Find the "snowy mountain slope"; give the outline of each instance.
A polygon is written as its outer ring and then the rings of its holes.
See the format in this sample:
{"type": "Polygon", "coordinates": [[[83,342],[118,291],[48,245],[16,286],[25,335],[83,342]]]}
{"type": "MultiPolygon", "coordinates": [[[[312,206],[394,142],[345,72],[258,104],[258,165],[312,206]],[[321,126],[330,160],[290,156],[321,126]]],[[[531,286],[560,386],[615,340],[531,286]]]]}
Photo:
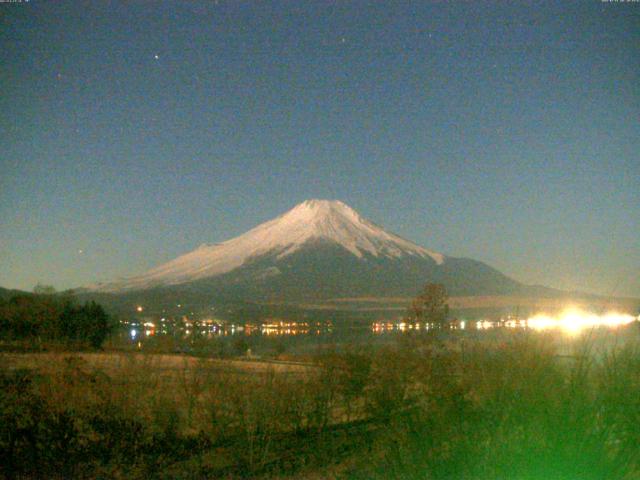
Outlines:
{"type": "Polygon", "coordinates": [[[400,257],[376,256],[366,253],[358,257],[336,243],[326,240],[318,239],[306,242],[302,247],[286,257],[278,258],[276,254],[259,256],[251,259],[240,267],[222,275],[189,283],[180,288],[228,300],[290,301],[295,302],[352,296],[356,297],[415,296],[426,282],[443,283],[451,295],[485,295],[511,293],[518,290],[519,284],[491,267],[475,260],[447,257],[442,264],[436,263],[432,258],[406,255],[400,257]]]}
{"type": "MultiPolygon", "coordinates": [[[[111,283],[93,286],[93,290],[105,292],[119,292],[190,283],[227,274],[262,257],[278,261],[291,256],[305,247],[318,241],[341,247],[356,260],[363,260],[367,258],[396,260],[413,258],[427,263],[435,267],[446,263],[446,256],[428,250],[400,237],[387,232],[378,226],[361,217],[358,213],[340,201],[308,200],[296,206],[281,216],[260,225],[240,236],[219,244],[201,246],[195,250],[138,276],[111,283]]],[[[264,278],[280,274],[280,270],[272,265],[259,275],[264,278]]]]}

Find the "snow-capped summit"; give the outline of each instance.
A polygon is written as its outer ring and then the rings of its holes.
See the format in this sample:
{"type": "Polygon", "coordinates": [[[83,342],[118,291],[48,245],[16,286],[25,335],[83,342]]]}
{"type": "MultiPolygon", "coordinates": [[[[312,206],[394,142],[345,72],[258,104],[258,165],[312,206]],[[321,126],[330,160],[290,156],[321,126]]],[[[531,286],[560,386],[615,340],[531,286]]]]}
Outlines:
{"type": "Polygon", "coordinates": [[[445,263],[445,257],[388,232],[360,216],[357,212],[340,200],[306,200],[277,218],[266,222],[235,238],[218,244],[210,245],[204,244],[193,251],[153,269],[142,275],[111,283],[98,285],[94,288],[101,291],[115,291],[143,289],[160,286],[176,285],[213,277],[230,272],[257,258],[269,255],[278,260],[288,257],[314,241],[318,240],[339,246],[359,259],[370,256],[380,259],[384,258],[395,259],[410,257],[429,261],[437,266],[445,263]]]}
{"type": "Polygon", "coordinates": [[[252,230],[240,238],[252,236],[259,232],[261,236],[260,240],[271,249],[284,248],[279,256],[283,257],[297,250],[307,241],[313,239],[324,239],[332,241],[342,246],[356,256],[361,258],[365,252],[375,256],[398,257],[404,255],[430,256],[438,265],[444,261],[444,256],[421,247],[390,233],[361,217],[357,212],[341,201],[319,200],[306,200],[283,215],[252,230]]]}

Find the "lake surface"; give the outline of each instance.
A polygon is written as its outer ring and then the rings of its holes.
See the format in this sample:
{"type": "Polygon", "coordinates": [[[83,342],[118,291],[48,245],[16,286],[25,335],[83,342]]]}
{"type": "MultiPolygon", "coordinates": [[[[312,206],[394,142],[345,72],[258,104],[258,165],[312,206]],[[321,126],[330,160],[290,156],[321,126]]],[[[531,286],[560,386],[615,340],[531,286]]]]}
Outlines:
{"type": "Polygon", "coordinates": [[[612,313],[599,315],[572,310],[568,310],[556,316],[537,315],[526,319],[506,318],[498,321],[484,320],[465,320],[453,321],[445,328],[430,323],[382,322],[349,324],[345,322],[306,321],[302,322],[280,320],[259,324],[228,324],[205,320],[196,321],[140,320],[125,323],[117,338],[120,343],[139,349],[156,349],[190,353],[199,349],[214,354],[238,354],[247,352],[258,355],[292,353],[309,353],[320,348],[388,344],[412,337],[428,336],[454,342],[467,339],[493,340],[516,335],[543,334],[562,345],[574,344],[577,340],[598,339],[607,343],[640,338],[640,324],[635,316],[612,313]]]}

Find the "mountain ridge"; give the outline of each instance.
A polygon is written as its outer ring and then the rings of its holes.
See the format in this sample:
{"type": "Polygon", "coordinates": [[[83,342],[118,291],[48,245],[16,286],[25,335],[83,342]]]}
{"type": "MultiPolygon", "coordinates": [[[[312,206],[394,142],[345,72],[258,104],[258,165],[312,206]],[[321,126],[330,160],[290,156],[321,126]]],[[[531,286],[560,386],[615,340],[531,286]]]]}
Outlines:
{"type": "MultiPolygon", "coordinates": [[[[206,244],[135,277],[100,285],[78,292],[87,298],[94,298],[129,309],[136,305],[163,305],[164,310],[188,303],[192,309],[210,310],[212,306],[235,305],[232,309],[256,308],[262,312],[266,305],[297,305],[304,310],[304,305],[322,304],[328,300],[343,297],[385,297],[394,296],[415,297],[426,282],[443,283],[451,296],[470,296],[519,295],[532,289],[484,263],[473,259],[451,257],[428,249],[383,229],[340,201],[314,199],[300,203],[288,211],[232,239],[212,245],[206,244]]],[[[271,313],[283,314],[279,306],[271,313]]]]}
{"type": "Polygon", "coordinates": [[[320,239],[328,240],[342,247],[356,257],[362,259],[368,254],[374,257],[398,258],[412,256],[430,260],[439,265],[445,262],[446,257],[389,232],[363,217],[349,206],[338,200],[323,200],[313,199],[302,202],[280,216],[256,226],[244,234],[223,242],[211,245],[202,244],[194,250],[152,269],[141,275],[118,281],[95,285],[89,288],[96,291],[113,292],[184,284],[225,274],[234,270],[261,256],[275,254],[277,259],[283,259],[300,249],[309,242],[320,239]]]}

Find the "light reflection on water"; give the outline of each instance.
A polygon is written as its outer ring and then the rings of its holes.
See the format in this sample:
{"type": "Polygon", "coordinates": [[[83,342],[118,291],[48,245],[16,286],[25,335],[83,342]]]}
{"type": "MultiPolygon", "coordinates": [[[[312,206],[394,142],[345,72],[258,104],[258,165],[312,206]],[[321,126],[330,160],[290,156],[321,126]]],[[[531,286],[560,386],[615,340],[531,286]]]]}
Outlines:
{"type": "Polygon", "coordinates": [[[213,339],[218,337],[239,336],[264,336],[268,337],[287,336],[324,335],[333,333],[333,324],[329,322],[282,322],[259,324],[219,324],[213,325],[205,323],[201,325],[197,322],[179,323],[172,325],[163,324],[160,329],[152,322],[139,323],[134,322],[126,325],[131,327],[128,332],[130,340],[137,341],[142,337],[151,337],[168,335],[186,338],[196,336],[213,339]]]}
{"type": "MultiPolygon", "coordinates": [[[[522,329],[528,329],[537,331],[558,330],[570,334],[577,334],[585,330],[595,328],[607,328],[614,329],[638,321],[638,317],[627,314],[615,312],[609,312],[605,314],[597,314],[574,308],[569,308],[556,315],[539,314],[523,319],[509,317],[498,320],[455,320],[447,324],[443,329],[452,330],[465,330],[469,329],[486,330],[501,328],[522,329]]],[[[430,323],[409,323],[403,322],[377,322],[372,325],[372,333],[379,334],[388,332],[426,331],[437,329],[442,330],[443,326],[430,323]]]]}
{"type": "Polygon", "coordinates": [[[169,325],[163,321],[160,325],[150,321],[128,324],[128,336],[130,340],[136,342],[148,337],[163,336],[167,335],[187,338],[195,336],[212,339],[221,337],[236,336],[289,337],[301,336],[331,336],[335,330],[342,332],[348,330],[360,334],[379,335],[395,333],[441,331],[480,331],[502,329],[520,329],[538,331],[557,330],[567,334],[574,335],[586,330],[596,328],[614,329],[636,322],[639,318],[628,314],[613,312],[597,314],[574,308],[569,308],[556,315],[539,314],[524,318],[509,317],[498,320],[453,320],[444,325],[426,322],[386,321],[369,324],[343,325],[337,328],[330,322],[311,322],[273,321],[262,324],[249,323],[243,324],[213,324],[209,322],[192,322],[169,325]]]}
{"type": "Polygon", "coordinates": [[[481,321],[477,323],[476,328],[483,330],[502,326],[508,328],[523,328],[538,331],[557,330],[574,335],[586,330],[596,328],[607,328],[612,329],[631,324],[639,319],[631,315],[615,312],[610,312],[603,314],[598,314],[575,308],[569,308],[556,315],[550,315],[541,313],[524,319],[509,319],[503,322],[495,322],[481,321]]]}
{"type": "Polygon", "coordinates": [[[615,328],[630,324],[638,319],[631,315],[614,312],[610,312],[603,315],[599,315],[577,309],[567,309],[558,316],[554,317],[542,314],[533,317],[527,320],[527,327],[537,330],[560,329],[568,333],[575,334],[583,330],[596,327],[600,327],[615,328]]]}

